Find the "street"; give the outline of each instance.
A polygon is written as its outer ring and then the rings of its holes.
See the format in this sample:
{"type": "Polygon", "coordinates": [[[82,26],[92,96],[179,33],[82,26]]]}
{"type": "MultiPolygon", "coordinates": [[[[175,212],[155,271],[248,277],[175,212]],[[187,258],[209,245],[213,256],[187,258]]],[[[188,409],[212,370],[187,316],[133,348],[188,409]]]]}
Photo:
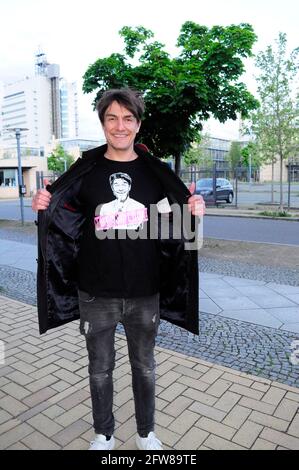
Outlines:
{"type": "MultiPolygon", "coordinates": [[[[239,206],[247,205],[262,204],[266,204],[270,203],[271,199],[271,184],[267,183],[245,183],[243,182],[238,184],[238,189],[237,200],[239,206]]],[[[290,199],[290,203],[291,207],[299,207],[299,187],[298,183],[291,183],[290,199]]],[[[278,204],[280,201],[280,187],[278,183],[274,183],[274,202],[278,204]]],[[[283,186],[283,200],[285,206],[288,202],[288,184],[284,183],[283,186]]]]}
{"type": "MultiPolygon", "coordinates": [[[[20,203],[18,199],[13,200],[0,200],[0,219],[13,220],[21,220],[21,216],[20,203]]],[[[32,211],[31,206],[31,198],[24,198],[24,217],[25,221],[34,221],[37,217],[36,213],[32,211]]]]}
{"type": "MultiPolygon", "coordinates": [[[[294,221],[266,219],[257,219],[238,217],[216,216],[210,216],[206,215],[204,219],[204,237],[209,238],[214,238],[228,240],[234,240],[247,241],[293,245],[299,245],[299,222],[294,221]]],[[[18,200],[12,200],[8,201],[2,200],[0,203],[0,219],[16,220],[20,220],[20,208],[18,200]]],[[[24,204],[25,221],[32,221],[36,220],[36,215],[31,208],[31,199],[25,199],[24,204]]]]}
{"type": "Polygon", "coordinates": [[[207,216],[205,216],[204,223],[204,237],[209,238],[214,238],[228,240],[250,241],[255,242],[271,243],[291,245],[299,245],[299,222],[295,221],[266,219],[255,219],[243,217],[208,216],[207,216]]]}

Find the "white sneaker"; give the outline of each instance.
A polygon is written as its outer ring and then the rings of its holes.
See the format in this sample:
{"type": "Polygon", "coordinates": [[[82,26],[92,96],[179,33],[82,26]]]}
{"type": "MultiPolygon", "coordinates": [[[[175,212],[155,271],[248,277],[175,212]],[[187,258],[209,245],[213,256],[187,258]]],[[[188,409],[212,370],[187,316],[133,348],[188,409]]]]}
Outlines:
{"type": "Polygon", "coordinates": [[[114,436],[111,436],[110,440],[106,440],[106,436],[101,434],[96,434],[95,438],[90,444],[89,450],[110,450],[114,449],[115,445],[115,441],[114,436]]]}
{"type": "Polygon", "coordinates": [[[161,442],[156,436],[154,432],[150,432],[146,438],[143,438],[138,435],[140,434],[137,434],[136,439],[136,444],[139,450],[163,450],[162,444],[161,442]]]}

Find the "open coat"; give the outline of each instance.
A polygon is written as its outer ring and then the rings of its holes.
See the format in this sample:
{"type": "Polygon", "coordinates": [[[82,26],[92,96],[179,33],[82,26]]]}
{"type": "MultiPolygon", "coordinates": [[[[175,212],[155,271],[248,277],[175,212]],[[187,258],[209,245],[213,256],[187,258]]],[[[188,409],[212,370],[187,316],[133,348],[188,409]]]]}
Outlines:
{"type": "MultiPolygon", "coordinates": [[[[37,293],[39,326],[40,334],[44,333],[49,329],[54,328],[79,318],[78,288],[76,277],[76,259],[80,245],[80,238],[85,220],[84,211],[80,209],[80,205],[74,203],[82,181],[82,177],[92,170],[99,158],[103,158],[108,146],[104,145],[86,152],[71,166],[69,170],[51,185],[47,185],[47,189],[52,195],[50,204],[47,210],[38,212],[38,254],[37,293]]],[[[159,239],[161,283],[160,288],[160,313],[162,318],[195,334],[199,333],[198,322],[198,251],[185,249],[185,239],[183,235],[180,239],[159,239]]],[[[166,163],[135,146],[135,151],[149,166],[163,186],[165,194],[171,204],[176,203],[182,208],[190,196],[190,192],[179,178],[175,174],[166,163]]],[[[192,217],[193,227],[198,222],[198,218],[192,217]]]]}

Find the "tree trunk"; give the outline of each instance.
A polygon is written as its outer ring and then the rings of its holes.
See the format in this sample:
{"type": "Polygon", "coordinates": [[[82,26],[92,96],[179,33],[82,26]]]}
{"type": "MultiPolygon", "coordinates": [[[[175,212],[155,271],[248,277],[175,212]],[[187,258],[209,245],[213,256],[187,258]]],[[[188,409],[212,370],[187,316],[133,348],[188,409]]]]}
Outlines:
{"type": "Polygon", "coordinates": [[[274,161],[272,161],[272,173],[271,190],[271,204],[274,204],[274,161]]]}
{"type": "Polygon", "coordinates": [[[197,178],[197,167],[198,166],[194,165],[192,167],[192,177],[191,182],[196,182],[197,178]]]}
{"type": "Polygon", "coordinates": [[[284,155],[280,154],[280,211],[283,211],[283,156],[284,155]]]}
{"type": "Polygon", "coordinates": [[[181,156],[180,154],[176,154],[175,157],[175,173],[179,176],[180,176],[181,166],[181,156]]]}

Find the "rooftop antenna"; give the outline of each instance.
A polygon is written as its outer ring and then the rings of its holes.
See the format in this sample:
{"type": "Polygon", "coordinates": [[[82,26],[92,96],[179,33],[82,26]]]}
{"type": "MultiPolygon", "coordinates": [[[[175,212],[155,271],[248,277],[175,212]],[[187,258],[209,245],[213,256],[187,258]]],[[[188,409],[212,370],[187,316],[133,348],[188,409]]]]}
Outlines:
{"type": "Polygon", "coordinates": [[[35,74],[37,75],[41,75],[46,76],[47,74],[47,68],[49,64],[47,60],[46,55],[43,51],[41,47],[42,46],[38,46],[38,50],[36,54],[35,55],[35,74]]]}

